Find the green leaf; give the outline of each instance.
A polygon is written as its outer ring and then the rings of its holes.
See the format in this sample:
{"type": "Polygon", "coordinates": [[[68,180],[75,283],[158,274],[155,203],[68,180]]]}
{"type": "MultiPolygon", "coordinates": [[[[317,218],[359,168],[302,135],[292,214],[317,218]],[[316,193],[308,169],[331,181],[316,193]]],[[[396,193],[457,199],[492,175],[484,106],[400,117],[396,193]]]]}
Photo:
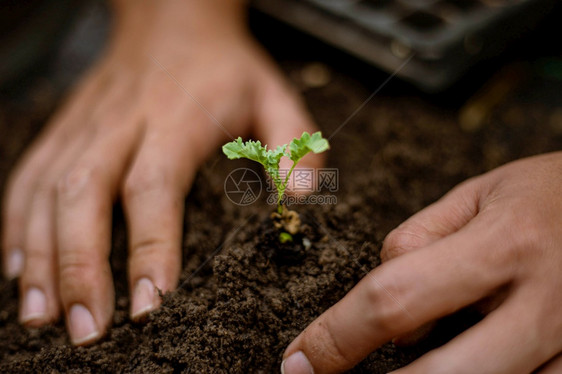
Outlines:
{"type": "Polygon", "coordinates": [[[268,150],[267,145],[262,146],[260,141],[255,141],[249,140],[244,143],[240,137],[239,138],[224,145],[222,149],[225,155],[230,159],[234,159],[245,158],[260,163],[273,180],[278,190],[282,183],[279,176],[279,164],[280,160],[285,154],[286,145],[279,146],[274,150],[268,150]]]}
{"type": "Polygon", "coordinates": [[[266,147],[262,146],[260,141],[256,141],[248,140],[247,142],[243,142],[241,137],[239,137],[234,141],[230,142],[226,144],[222,147],[223,151],[228,158],[232,160],[233,159],[246,158],[258,162],[264,166],[267,161],[267,151],[266,147]]]}
{"type": "Polygon", "coordinates": [[[289,146],[290,153],[289,157],[295,164],[301,160],[304,156],[310,152],[316,153],[320,153],[325,151],[330,148],[328,140],[322,137],[320,130],[311,135],[307,132],[304,132],[300,138],[294,138],[291,142],[289,146]]]}
{"type": "Polygon", "coordinates": [[[278,146],[276,150],[268,150],[266,153],[266,162],[261,164],[265,167],[267,173],[273,178],[276,184],[279,180],[279,166],[280,160],[285,154],[286,145],[282,146],[278,146]]]}

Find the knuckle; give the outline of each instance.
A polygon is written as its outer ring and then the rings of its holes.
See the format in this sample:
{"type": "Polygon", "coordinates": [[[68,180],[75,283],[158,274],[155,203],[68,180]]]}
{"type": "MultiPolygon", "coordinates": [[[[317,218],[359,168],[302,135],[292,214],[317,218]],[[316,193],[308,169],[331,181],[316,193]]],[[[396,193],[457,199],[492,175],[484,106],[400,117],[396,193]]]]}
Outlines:
{"type": "Polygon", "coordinates": [[[384,261],[392,259],[420,246],[422,244],[422,240],[421,236],[412,231],[407,226],[397,228],[390,232],[384,240],[381,252],[381,257],[384,261]]]}
{"type": "Polygon", "coordinates": [[[58,181],[56,187],[57,197],[65,199],[73,198],[88,193],[92,193],[100,183],[100,177],[94,168],[83,166],[75,166],[58,181]]]}
{"type": "Polygon", "coordinates": [[[369,326],[375,330],[389,336],[394,336],[400,331],[404,331],[404,323],[412,321],[406,309],[399,301],[400,295],[398,291],[383,286],[381,282],[375,279],[373,275],[367,275],[369,281],[368,285],[365,289],[365,298],[368,304],[376,307],[370,309],[367,313],[366,318],[369,326]]]}
{"type": "Polygon", "coordinates": [[[519,218],[520,222],[517,228],[519,235],[518,241],[520,242],[520,247],[527,248],[541,242],[544,238],[544,227],[541,217],[536,215],[530,215],[524,214],[519,218]]]}
{"type": "Polygon", "coordinates": [[[51,262],[53,259],[53,254],[47,246],[42,246],[35,243],[27,243],[25,251],[25,261],[26,267],[34,267],[39,264],[45,264],[51,262]]]}
{"type": "Polygon", "coordinates": [[[516,200],[508,204],[510,205],[502,209],[503,219],[500,223],[500,227],[504,227],[511,232],[511,236],[518,241],[525,241],[528,237],[533,236],[540,223],[541,219],[540,214],[535,214],[533,210],[523,210],[521,203],[516,200]]]}
{"type": "Polygon", "coordinates": [[[540,243],[544,243],[548,238],[545,237],[549,223],[545,221],[543,215],[530,212],[513,212],[510,219],[511,223],[510,229],[514,242],[511,248],[511,255],[513,255],[517,258],[527,257],[530,253],[537,253],[540,249],[540,243]]]}
{"type": "Polygon", "coordinates": [[[162,191],[166,189],[170,184],[169,178],[166,175],[162,170],[157,170],[155,171],[148,171],[141,173],[133,173],[125,180],[122,193],[126,200],[143,194],[162,191]]]}
{"type": "Polygon", "coordinates": [[[61,290],[68,288],[75,288],[77,284],[84,284],[86,280],[92,278],[91,276],[95,267],[95,263],[93,262],[91,257],[84,254],[73,253],[62,256],[59,262],[59,273],[61,284],[61,290]]]}
{"type": "Polygon", "coordinates": [[[181,261],[179,261],[179,254],[173,243],[162,239],[149,239],[133,244],[131,248],[131,255],[129,261],[129,265],[132,272],[143,272],[150,268],[150,271],[158,271],[165,270],[167,275],[175,277],[181,270],[181,261]]]}
{"type": "Polygon", "coordinates": [[[316,327],[319,331],[318,335],[321,339],[316,339],[313,343],[312,350],[325,352],[324,357],[332,362],[332,366],[339,367],[352,367],[355,362],[354,358],[352,356],[352,352],[340,343],[339,339],[337,339],[333,330],[328,322],[319,320],[316,325],[316,327]],[[315,346],[317,344],[321,344],[321,347],[315,346]]]}
{"type": "Polygon", "coordinates": [[[22,284],[37,283],[41,283],[48,286],[52,280],[53,273],[51,273],[53,262],[52,254],[48,252],[39,250],[35,250],[30,247],[26,249],[25,256],[25,265],[21,277],[22,284]]]}
{"type": "Polygon", "coordinates": [[[166,244],[163,240],[155,239],[148,239],[141,242],[135,243],[132,247],[132,254],[137,258],[155,258],[157,259],[162,256],[162,252],[163,248],[166,244]]]}
{"type": "Polygon", "coordinates": [[[97,137],[101,138],[114,136],[114,134],[118,133],[124,129],[127,129],[129,125],[138,123],[129,120],[131,114],[129,102],[124,102],[121,100],[115,102],[112,107],[106,108],[95,120],[94,125],[91,129],[92,134],[92,138],[97,137]]]}
{"type": "Polygon", "coordinates": [[[490,222],[491,232],[496,238],[502,238],[497,247],[491,250],[490,255],[499,268],[504,268],[509,269],[511,277],[520,270],[529,268],[528,263],[541,257],[548,246],[543,244],[550,242],[548,228],[551,224],[545,218],[542,212],[535,211],[530,209],[522,211],[520,202],[512,201],[510,206],[504,207],[500,217],[493,216],[497,218],[494,222],[490,222]],[[505,265],[510,263],[510,267],[505,265]]]}

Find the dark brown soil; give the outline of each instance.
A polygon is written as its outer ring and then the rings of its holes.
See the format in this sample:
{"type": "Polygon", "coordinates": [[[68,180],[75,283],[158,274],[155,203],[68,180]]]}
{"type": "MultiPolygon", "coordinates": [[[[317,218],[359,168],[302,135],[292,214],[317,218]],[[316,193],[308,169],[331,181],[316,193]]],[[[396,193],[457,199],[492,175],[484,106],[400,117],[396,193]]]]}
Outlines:
{"type": "MultiPolygon", "coordinates": [[[[536,78],[516,92],[495,110],[479,131],[465,134],[457,124],[456,110],[439,107],[415,94],[379,94],[333,138],[327,166],[339,169],[338,204],[295,207],[301,214],[312,246],[300,258],[288,260],[277,255],[266,235],[268,216],[272,209],[264,200],[247,207],[234,206],[225,196],[223,186],[226,175],[236,167],[254,165],[229,161],[218,152],[201,170],[186,203],[184,263],[180,289],[165,296],[162,308],[151,315],[146,324],[132,324],[127,315],[129,301],[126,288],[126,237],[121,211],[116,207],[112,259],[117,295],[113,326],[101,342],[91,347],[77,348],[71,346],[62,323],[29,331],[17,323],[17,282],[0,281],[0,372],[151,372],[276,373],[279,367],[283,350],[306,325],[340,298],[370,269],[379,264],[379,250],[384,236],[405,218],[438,198],[460,181],[517,158],[562,148],[561,102],[543,104],[552,86],[561,84],[536,78]]],[[[38,81],[24,103],[0,103],[0,184],[4,184],[10,168],[53,109],[56,100],[48,85],[38,81]]],[[[332,81],[325,87],[305,90],[305,96],[314,115],[326,135],[330,135],[371,94],[370,89],[341,73],[332,71],[332,81]]],[[[351,372],[358,373],[385,373],[408,363],[477,320],[470,311],[446,320],[440,329],[421,344],[407,349],[388,344],[376,351],[351,372]]],[[[304,86],[299,76],[304,63],[289,63],[284,66],[297,85],[304,86]]]]}

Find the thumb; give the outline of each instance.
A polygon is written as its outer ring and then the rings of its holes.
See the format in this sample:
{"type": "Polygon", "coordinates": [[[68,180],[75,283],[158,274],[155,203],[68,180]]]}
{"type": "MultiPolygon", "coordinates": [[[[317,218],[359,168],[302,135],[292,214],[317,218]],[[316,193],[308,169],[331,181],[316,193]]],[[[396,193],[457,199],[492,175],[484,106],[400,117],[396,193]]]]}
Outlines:
{"type": "MultiPolygon", "coordinates": [[[[309,114],[297,92],[292,89],[281,77],[276,76],[265,81],[258,99],[254,133],[271,149],[284,144],[289,144],[293,138],[299,138],[305,131],[311,133],[319,130],[309,114]]],[[[314,170],[323,166],[325,159],[324,154],[309,153],[299,163],[293,172],[288,184],[288,191],[297,192],[310,192],[316,189],[314,174],[314,170]],[[295,177],[300,174],[306,178],[299,183],[300,188],[296,188],[295,177]]],[[[285,157],[280,162],[280,172],[288,172],[292,165],[292,161],[285,157]]]]}
{"type": "Polygon", "coordinates": [[[478,213],[481,193],[481,183],[476,179],[471,179],[457,186],[436,202],[417,213],[401,224],[386,236],[381,252],[381,259],[384,263],[407,252],[427,246],[457,231],[467,224],[478,213]]]}

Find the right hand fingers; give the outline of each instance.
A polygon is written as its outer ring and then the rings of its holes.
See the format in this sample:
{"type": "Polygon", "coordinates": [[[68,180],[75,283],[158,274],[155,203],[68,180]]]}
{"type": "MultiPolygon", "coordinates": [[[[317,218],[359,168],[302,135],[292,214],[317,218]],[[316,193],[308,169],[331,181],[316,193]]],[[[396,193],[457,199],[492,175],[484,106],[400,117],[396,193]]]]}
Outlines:
{"type": "MultiPolygon", "coordinates": [[[[439,200],[409,218],[388,234],[383,243],[381,254],[381,261],[386,262],[410,252],[426,247],[448,235],[458,231],[477,215],[479,201],[478,197],[481,193],[478,189],[480,185],[473,180],[469,180],[456,187],[439,200]]],[[[392,342],[402,347],[415,344],[428,335],[435,326],[435,322],[433,321],[405,334],[394,338],[392,342]]]]}
{"type": "Polygon", "coordinates": [[[562,354],[559,354],[559,355],[552,359],[547,363],[537,370],[536,374],[558,374],[562,372],[562,354]]]}
{"type": "MultiPolygon", "coordinates": [[[[302,352],[315,372],[324,373],[341,372],[351,368],[373,350],[392,338],[403,334],[427,322],[454,312],[463,307],[482,298],[507,281],[510,276],[507,272],[498,272],[499,265],[493,261],[481,261],[479,252],[473,248],[486,248],[492,238],[485,236],[474,237],[475,229],[487,223],[474,221],[463,229],[427,247],[401,256],[378,267],[362,279],[346,296],[307,327],[288,347],[284,355],[285,364],[296,368],[303,360],[292,359],[294,353],[302,352]]],[[[286,372],[305,372],[284,370],[286,372]]]]}
{"type": "Polygon", "coordinates": [[[482,183],[474,179],[463,182],[437,201],[409,218],[388,234],[383,243],[381,254],[381,260],[385,262],[411,251],[425,247],[448,235],[458,231],[478,214],[480,200],[477,196],[482,196],[482,183]]]}

